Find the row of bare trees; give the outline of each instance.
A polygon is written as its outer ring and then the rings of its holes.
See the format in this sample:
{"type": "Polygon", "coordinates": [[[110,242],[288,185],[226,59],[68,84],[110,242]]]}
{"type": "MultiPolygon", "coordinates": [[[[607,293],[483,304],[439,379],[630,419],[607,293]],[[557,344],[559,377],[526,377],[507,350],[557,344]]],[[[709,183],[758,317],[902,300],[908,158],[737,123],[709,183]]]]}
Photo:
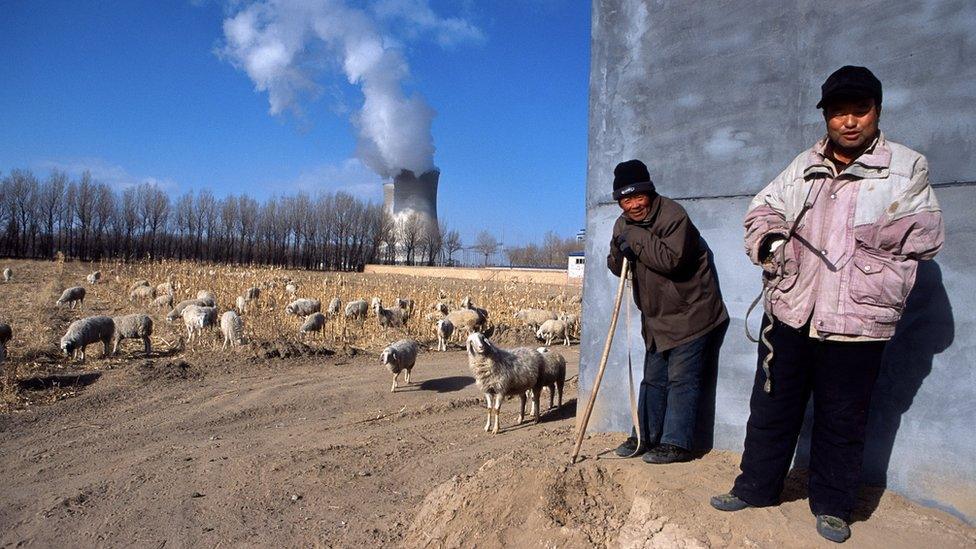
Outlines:
{"type": "MultiPolygon", "coordinates": [[[[188,192],[172,200],[165,191],[150,183],[115,191],[86,173],[76,180],[57,170],[41,180],[28,170],[14,170],[0,179],[0,256],[27,258],[52,258],[59,252],[81,260],[167,258],[248,264],[254,263],[313,269],[358,270],[366,263],[397,260],[396,252],[381,256],[381,251],[403,249],[404,239],[382,207],[342,192],[311,197],[307,194],[271,198],[261,203],[246,195],[229,195],[218,199],[210,191],[188,192]]],[[[431,236],[411,242],[410,259],[420,250],[424,262],[432,264],[456,252],[461,246],[457,231],[444,229],[431,236]]]]}

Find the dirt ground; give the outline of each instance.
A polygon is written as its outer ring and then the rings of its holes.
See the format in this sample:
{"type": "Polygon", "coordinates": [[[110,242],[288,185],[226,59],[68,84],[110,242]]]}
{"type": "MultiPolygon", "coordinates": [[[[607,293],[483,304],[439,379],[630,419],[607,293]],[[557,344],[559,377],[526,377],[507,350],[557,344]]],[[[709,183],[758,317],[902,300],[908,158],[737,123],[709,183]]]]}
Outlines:
{"type": "MultiPolygon", "coordinates": [[[[135,343],[122,357],[73,367],[40,353],[14,358],[33,361],[18,380],[20,404],[0,415],[0,547],[406,546],[415,547],[823,547],[807,505],[800,475],[793,476],[783,505],[725,515],[708,507],[707,496],[727,490],[737,471],[737,455],[716,451],[690,463],[662,466],[611,458],[605,451],[619,442],[619,435],[592,435],[583,446],[583,462],[569,466],[577,409],[575,381],[569,383],[563,407],[544,413],[540,424],[514,425],[517,402],[507,401],[502,408],[502,432],[495,437],[482,432],[485,411],[460,346],[445,353],[424,351],[409,386],[390,394],[390,378],[373,351],[306,349],[289,358],[274,358],[292,351],[156,353],[150,360],[134,356],[135,343]]],[[[943,512],[921,507],[892,494],[866,491],[849,547],[976,547],[976,530],[943,512]]],[[[578,372],[578,347],[554,347],[567,356],[572,381],[578,372]]],[[[0,316],[12,314],[0,301],[0,316]]]]}

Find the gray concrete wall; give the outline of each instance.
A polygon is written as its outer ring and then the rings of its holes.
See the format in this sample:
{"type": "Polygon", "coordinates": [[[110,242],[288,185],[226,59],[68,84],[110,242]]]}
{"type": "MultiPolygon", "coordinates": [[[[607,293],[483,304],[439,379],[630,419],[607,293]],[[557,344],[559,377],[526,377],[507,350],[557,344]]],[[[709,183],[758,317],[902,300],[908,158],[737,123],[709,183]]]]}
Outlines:
{"type": "MultiPolygon", "coordinates": [[[[680,199],[713,251],[722,289],[732,319],[719,360],[714,411],[706,410],[706,420],[716,448],[741,450],[757,351],[743,336],[745,311],[760,288],[759,272],[743,255],[741,222],[750,197],[824,133],[822,116],[815,108],[822,79],[842,64],[868,65],[884,83],[885,95],[881,126],[887,137],[927,154],[947,226],[946,248],[935,260],[920,266],[918,283],[887,354],[872,406],[865,472],[868,482],[888,487],[922,503],[942,507],[972,523],[976,521],[976,328],[976,185],[976,156],[976,3],[966,0],[904,2],[778,1],[704,3],[595,0],[593,7],[589,158],[587,193],[587,256],[580,377],[584,393],[590,390],[608,326],[617,280],[600,268],[607,253],[610,228],[620,209],[609,198],[614,164],[635,157],[647,162],[660,193],[680,199]]],[[[623,321],[590,429],[621,432],[629,428],[623,321]]],[[[639,365],[643,348],[638,339],[631,347],[639,365]]],[[[806,438],[802,437],[797,462],[804,463],[806,438]]],[[[640,329],[635,317],[632,328],[636,340],[640,329]]]]}

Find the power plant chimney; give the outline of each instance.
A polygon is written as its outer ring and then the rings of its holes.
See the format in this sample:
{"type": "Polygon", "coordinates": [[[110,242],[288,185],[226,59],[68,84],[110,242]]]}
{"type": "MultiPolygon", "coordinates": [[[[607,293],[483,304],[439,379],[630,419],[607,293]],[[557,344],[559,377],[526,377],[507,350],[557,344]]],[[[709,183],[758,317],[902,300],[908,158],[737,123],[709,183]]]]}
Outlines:
{"type": "MultiPolygon", "coordinates": [[[[422,173],[419,177],[409,170],[402,170],[394,179],[393,183],[388,183],[384,185],[385,206],[392,211],[392,215],[398,229],[402,232],[403,225],[412,215],[416,216],[422,230],[421,242],[428,236],[439,236],[439,230],[437,212],[437,190],[440,172],[436,168],[422,173]],[[392,187],[392,206],[388,201],[389,187],[392,187]]],[[[397,259],[401,261],[405,257],[398,252],[397,259]]]]}

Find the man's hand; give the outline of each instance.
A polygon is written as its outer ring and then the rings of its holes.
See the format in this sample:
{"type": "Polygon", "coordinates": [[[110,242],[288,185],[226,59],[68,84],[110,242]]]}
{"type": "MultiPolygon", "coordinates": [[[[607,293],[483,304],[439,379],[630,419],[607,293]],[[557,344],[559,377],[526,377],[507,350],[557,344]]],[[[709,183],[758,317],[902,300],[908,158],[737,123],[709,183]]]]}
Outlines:
{"type": "Polygon", "coordinates": [[[614,243],[615,245],[621,253],[629,262],[634,263],[637,261],[637,256],[633,249],[626,239],[626,232],[622,232],[614,238],[614,243]]]}

